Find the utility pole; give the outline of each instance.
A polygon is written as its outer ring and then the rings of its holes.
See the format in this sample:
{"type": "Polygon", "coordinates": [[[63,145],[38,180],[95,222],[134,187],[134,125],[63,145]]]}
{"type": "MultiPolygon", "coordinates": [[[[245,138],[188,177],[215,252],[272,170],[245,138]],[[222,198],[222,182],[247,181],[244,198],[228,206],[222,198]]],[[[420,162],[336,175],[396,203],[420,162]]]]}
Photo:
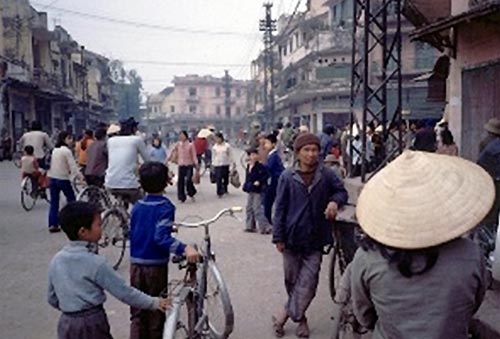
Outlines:
{"type": "Polygon", "coordinates": [[[271,11],[273,4],[269,2],[263,4],[265,11],[265,19],[260,20],[259,31],[263,32],[263,39],[265,48],[264,55],[264,82],[265,90],[264,94],[265,118],[266,123],[265,126],[266,129],[272,128],[275,118],[275,109],[274,86],[274,53],[273,32],[277,30],[276,21],[272,19],[272,11],[271,11]]]}
{"type": "Polygon", "coordinates": [[[229,75],[229,71],[225,70],[224,82],[225,104],[225,117],[226,115],[225,132],[226,138],[228,139],[232,137],[232,130],[231,109],[231,78],[229,75]]]}

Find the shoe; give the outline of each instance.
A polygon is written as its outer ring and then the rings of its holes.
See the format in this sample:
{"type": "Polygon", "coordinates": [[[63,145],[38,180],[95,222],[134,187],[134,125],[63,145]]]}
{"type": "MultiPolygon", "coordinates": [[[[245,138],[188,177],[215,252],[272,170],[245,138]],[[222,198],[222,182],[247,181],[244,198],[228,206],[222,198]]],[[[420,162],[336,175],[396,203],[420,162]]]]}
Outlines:
{"type": "Polygon", "coordinates": [[[272,324],[274,332],[275,337],[277,338],[281,338],[285,335],[284,326],[288,318],[288,317],[283,318],[285,319],[277,319],[281,317],[275,316],[273,314],[272,319],[272,324]]]}
{"type": "Polygon", "coordinates": [[[179,200],[180,203],[185,203],[186,200],[179,200]]]}
{"type": "Polygon", "coordinates": [[[310,331],[308,326],[307,319],[304,317],[299,323],[299,324],[296,331],[296,336],[299,338],[309,338],[310,334],[310,331]]]}
{"type": "Polygon", "coordinates": [[[267,228],[262,230],[261,229],[260,234],[267,235],[272,233],[270,232],[272,232],[270,228],[267,228]]]}
{"type": "Polygon", "coordinates": [[[56,233],[61,231],[60,227],[58,226],[49,226],[49,228],[48,228],[50,233],[56,233]]]}
{"type": "Polygon", "coordinates": [[[244,229],[244,232],[251,233],[256,233],[256,230],[254,229],[244,229]]]}

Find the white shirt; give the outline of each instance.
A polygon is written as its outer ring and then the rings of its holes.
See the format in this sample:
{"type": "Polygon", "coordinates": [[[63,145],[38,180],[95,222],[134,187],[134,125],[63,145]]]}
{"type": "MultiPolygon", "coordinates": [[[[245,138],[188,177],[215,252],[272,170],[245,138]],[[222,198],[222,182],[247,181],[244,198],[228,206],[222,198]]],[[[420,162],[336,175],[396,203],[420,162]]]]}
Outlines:
{"type": "Polygon", "coordinates": [[[226,166],[230,165],[232,161],[231,156],[231,151],[230,146],[228,143],[224,142],[221,144],[215,144],[212,149],[212,165],[215,166],[226,166]]]}
{"type": "Polygon", "coordinates": [[[50,138],[47,133],[40,131],[31,131],[31,132],[24,133],[19,142],[23,148],[29,145],[34,148],[34,156],[39,159],[44,158],[45,154],[44,147],[46,147],[50,149],[53,148],[50,138]]]}
{"type": "Polygon", "coordinates": [[[149,161],[149,155],[144,141],[138,136],[116,136],[111,138],[107,141],[108,155],[108,166],[105,177],[105,186],[109,188],[124,189],[135,189],[141,186],[140,185],[136,173],[139,162],[139,153],[144,162],[149,161]]]}
{"type": "Polygon", "coordinates": [[[50,168],[48,172],[48,177],[55,179],[68,180],[72,177],[77,175],[81,176],[78,170],[78,167],[74,158],[72,151],[66,146],[60,146],[62,147],[55,148],[52,152],[50,163],[50,168]]]}

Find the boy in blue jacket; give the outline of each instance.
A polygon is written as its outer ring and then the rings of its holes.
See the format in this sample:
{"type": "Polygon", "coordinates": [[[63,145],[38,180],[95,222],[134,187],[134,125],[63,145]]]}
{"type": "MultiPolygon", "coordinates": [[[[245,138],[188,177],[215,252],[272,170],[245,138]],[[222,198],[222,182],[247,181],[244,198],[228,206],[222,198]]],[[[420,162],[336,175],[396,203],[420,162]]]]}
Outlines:
{"type": "Polygon", "coordinates": [[[269,175],[265,166],[259,162],[259,153],[256,148],[252,148],[247,151],[249,162],[246,169],[246,175],[245,182],[243,186],[243,191],[248,193],[246,212],[246,232],[255,232],[257,223],[260,234],[269,234],[271,230],[269,223],[264,214],[264,208],[262,202],[263,193],[266,186],[269,175]]]}
{"type": "Polygon", "coordinates": [[[267,219],[270,224],[272,224],[272,211],[273,207],[276,197],[276,193],[278,185],[278,181],[281,173],[285,170],[280,156],[277,150],[277,136],[274,134],[269,134],[266,138],[264,146],[266,151],[268,152],[268,157],[266,167],[270,176],[270,180],[265,192],[263,204],[264,204],[264,212],[267,219]]]}
{"type": "MultiPolygon", "coordinates": [[[[172,236],[172,231],[175,215],[175,207],[168,198],[163,196],[163,192],[168,182],[168,169],[164,164],[157,162],[147,162],[140,167],[139,171],[140,183],[147,196],[135,204],[131,214],[130,245],[131,258],[130,277],[132,286],[150,295],[157,296],[168,286],[168,270],[169,254],[185,255],[189,262],[196,262],[199,256],[197,251],[192,246],[187,246],[172,236]]],[[[131,306],[131,339],[151,339],[162,338],[165,315],[158,312],[151,312],[131,306]]]]}

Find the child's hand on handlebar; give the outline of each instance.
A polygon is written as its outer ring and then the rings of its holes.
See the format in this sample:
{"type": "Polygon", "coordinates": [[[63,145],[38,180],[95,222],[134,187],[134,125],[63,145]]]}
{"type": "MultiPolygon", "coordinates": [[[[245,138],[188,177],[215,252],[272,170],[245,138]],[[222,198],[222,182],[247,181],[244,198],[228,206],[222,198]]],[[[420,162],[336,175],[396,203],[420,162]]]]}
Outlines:
{"type": "Polygon", "coordinates": [[[195,263],[199,261],[200,254],[198,252],[194,247],[187,245],[189,246],[186,246],[184,253],[186,257],[187,262],[190,263],[195,263]]]}
{"type": "Polygon", "coordinates": [[[171,300],[166,298],[159,298],[159,310],[160,310],[164,312],[171,306],[171,300]]]}

